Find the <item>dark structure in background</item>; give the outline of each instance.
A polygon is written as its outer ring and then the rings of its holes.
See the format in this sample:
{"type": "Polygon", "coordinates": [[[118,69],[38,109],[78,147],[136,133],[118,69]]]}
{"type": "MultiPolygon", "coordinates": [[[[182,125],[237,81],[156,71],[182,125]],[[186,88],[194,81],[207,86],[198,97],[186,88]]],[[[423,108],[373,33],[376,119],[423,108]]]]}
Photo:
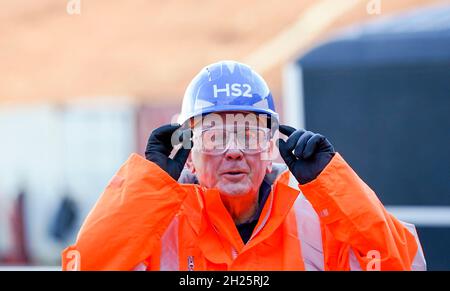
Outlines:
{"type": "Polygon", "coordinates": [[[71,197],[70,193],[66,193],[61,199],[54,218],[50,225],[49,231],[51,236],[57,241],[64,243],[70,243],[69,240],[71,238],[71,234],[76,230],[76,224],[79,217],[79,207],[76,201],[71,197]]]}
{"type": "Polygon", "coordinates": [[[432,206],[448,207],[450,213],[450,6],[441,6],[436,8],[416,11],[393,18],[389,18],[359,27],[311,51],[296,62],[302,73],[303,100],[305,124],[307,129],[324,133],[358,173],[377,193],[383,203],[389,206],[419,206],[423,211],[418,216],[425,218],[422,222],[415,222],[422,244],[429,270],[450,270],[450,232],[449,213],[441,213],[442,223],[436,224],[431,223],[425,217],[432,215],[432,206]]]}

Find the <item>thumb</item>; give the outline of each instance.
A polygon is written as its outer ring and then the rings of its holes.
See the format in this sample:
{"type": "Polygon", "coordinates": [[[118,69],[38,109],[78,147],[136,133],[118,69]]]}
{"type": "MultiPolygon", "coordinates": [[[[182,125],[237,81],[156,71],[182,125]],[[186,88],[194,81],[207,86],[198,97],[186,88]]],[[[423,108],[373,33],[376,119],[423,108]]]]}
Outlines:
{"type": "Polygon", "coordinates": [[[297,160],[291,150],[290,152],[286,144],[286,142],[282,139],[278,139],[278,141],[277,141],[280,154],[288,167],[291,168],[296,161],[297,160]]]}

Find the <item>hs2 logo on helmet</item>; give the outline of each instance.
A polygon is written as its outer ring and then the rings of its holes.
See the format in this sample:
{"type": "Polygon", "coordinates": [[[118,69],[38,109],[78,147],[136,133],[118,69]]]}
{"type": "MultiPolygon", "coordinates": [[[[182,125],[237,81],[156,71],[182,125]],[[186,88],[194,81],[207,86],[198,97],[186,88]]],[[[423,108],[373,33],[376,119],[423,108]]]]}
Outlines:
{"type": "Polygon", "coordinates": [[[241,96],[248,97],[252,97],[251,91],[252,89],[250,85],[248,84],[233,83],[233,84],[226,83],[224,88],[220,88],[215,84],[213,85],[214,97],[217,98],[219,93],[225,93],[227,97],[232,96],[238,97],[241,96]]]}

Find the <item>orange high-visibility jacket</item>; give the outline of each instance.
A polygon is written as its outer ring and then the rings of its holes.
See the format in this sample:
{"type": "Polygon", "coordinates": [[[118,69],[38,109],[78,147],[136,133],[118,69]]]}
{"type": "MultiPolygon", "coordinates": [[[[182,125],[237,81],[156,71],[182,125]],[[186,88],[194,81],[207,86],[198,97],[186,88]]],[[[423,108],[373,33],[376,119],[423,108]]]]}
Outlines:
{"type": "Polygon", "coordinates": [[[357,175],[337,152],[332,160],[316,179],[304,185],[298,185],[287,169],[271,180],[272,188],[250,240],[244,244],[232,219],[223,204],[217,190],[204,188],[196,184],[180,184],[155,164],[136,154],[132,155],[113,178],[86,219],[79,232],[76,243],[62,252],[62,270],[381,270],[426,270],[423,253],[413,225],[401,222],[387,212],[375,194],[357,175]]]}

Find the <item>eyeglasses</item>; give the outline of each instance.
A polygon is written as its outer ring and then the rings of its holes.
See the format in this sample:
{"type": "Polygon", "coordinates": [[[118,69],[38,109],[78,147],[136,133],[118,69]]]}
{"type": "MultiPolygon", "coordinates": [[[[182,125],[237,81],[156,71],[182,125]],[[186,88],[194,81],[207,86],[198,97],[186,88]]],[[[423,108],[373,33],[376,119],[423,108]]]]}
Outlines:
{"type": "Polygon", "coordinates": [[[215,155],[219,155],[224,153],[231,148],[232,144],[238,149],[247,154],[255,154],[267,150],[269,146],[270,136],[270,129],[266,128],[252,127],[247,127],[244,126],[240,127],[222,127],[216,128],[216,127],[198,130],[193,129],[194,150],[200,151],[206,154],[215,155]]]}

